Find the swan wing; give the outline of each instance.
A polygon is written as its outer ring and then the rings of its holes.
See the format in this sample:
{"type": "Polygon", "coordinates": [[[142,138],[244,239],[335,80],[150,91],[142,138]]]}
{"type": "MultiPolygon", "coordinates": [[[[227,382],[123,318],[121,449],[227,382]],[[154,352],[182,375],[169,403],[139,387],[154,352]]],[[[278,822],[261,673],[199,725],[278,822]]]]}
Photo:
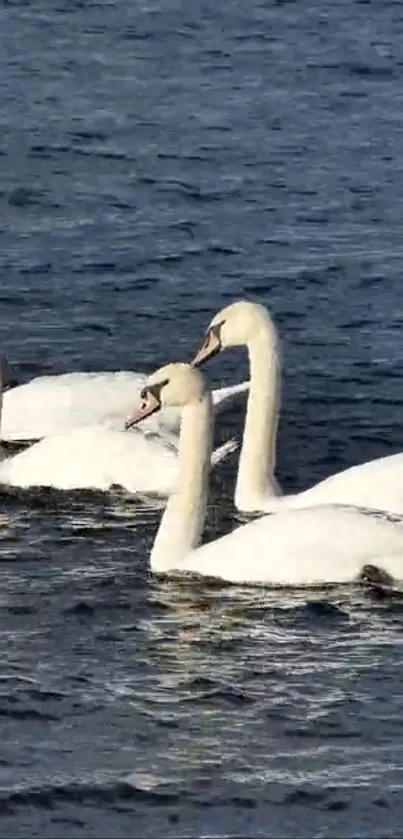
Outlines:
{"type": "Polygon", "coordinates": [[[213,409],[216,415],[230,409],[239,402],[245,401],[247,395],[249,391],[250,384],[249,380],[241,383],[234,385],[212,390],[212,403],[213,409]]]}

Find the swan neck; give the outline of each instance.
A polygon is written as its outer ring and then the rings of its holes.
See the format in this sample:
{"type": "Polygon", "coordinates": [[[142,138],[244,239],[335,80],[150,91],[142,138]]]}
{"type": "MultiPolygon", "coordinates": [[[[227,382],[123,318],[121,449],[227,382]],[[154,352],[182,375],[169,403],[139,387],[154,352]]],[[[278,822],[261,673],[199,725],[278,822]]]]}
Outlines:
{"type": "Polygon", "coordinates": [[[153,571],[162,572],[175,569],[180,570],[181,564],[188,554],[199,546],[202,536],[206,512],[211,455],[212,449],[213,421],[212,406],[210,393],[206,393],[200,401],[183,406],[178,456],[178,477],[175,492],[170,496],[157,533],[151,555],[150,564],[153,571]]]}
{"type": "Polygon", "coordinates": [[[274,476],[276,459],[276,450],[279,396],[279,377],[278,370],[279,362],[278,342],[274,324],[262,324],[247,346],[250,366],[250,387],[247,406],[243,442],[240,457],[235,496],[235,503],[238,508],[245,511],[252,511],[261,509],[262,502],[277,495],[277,484],[274,476]]]}

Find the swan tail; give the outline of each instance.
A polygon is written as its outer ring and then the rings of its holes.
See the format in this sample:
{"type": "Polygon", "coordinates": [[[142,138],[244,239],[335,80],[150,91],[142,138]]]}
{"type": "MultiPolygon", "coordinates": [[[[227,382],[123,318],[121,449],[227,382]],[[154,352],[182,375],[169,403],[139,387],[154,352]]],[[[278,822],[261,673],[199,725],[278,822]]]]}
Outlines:
{"type": "Polygon", "coordinates": [[[238,449],[239,445],[239,441],[235,438],[232,438],[223,444],[216,448],[212,454],[211,461],[212,468],[220,463],[228,457],[232,453],[238,449]]]}
{"type": "Polygon", "coordinates": [[[250,385],[250,381],[246,381],[239,384],[214,390],[212,392],[212,402],[214,411],[218,414],[230,409],[235,404],[239,401],[243,401],[248,393],[250,385]]]}

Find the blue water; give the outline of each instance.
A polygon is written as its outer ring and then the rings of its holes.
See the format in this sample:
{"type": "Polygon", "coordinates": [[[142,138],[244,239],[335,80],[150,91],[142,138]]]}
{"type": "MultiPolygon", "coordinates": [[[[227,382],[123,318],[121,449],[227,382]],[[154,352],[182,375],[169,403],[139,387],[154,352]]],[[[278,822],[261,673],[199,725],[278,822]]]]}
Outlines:
{"type": "MultiPolygon", "coordinates": [[[[42,372],[114,369],[150,370],[164,361],[189,358],[214,312],[239,296],[267,304],[275,316],[283,345],[283,382],[277,477],[287,490],[302,488],[340,468],[402,449],[403,7],[393,0],[277,0],[179,3],[175,0],[7,0],[0,8],[0,341],[20,382],[42,372]]],[[[376,599],[363,589],[282,594],[150,578],[146,566],[159,516],[118,491],[108,494],[5,491],[1,493],[0,664],[0,823],[2,836],[59,839],[97,837],[399,837],[403,818],[402,601],[376,599]]],[[[215,480],[207,532],[213,538],[233,525],[234,458],[215,480]]],[[[244,353],[234,351],[214,361],[208,369],[214,383],[240,380],[247,372],[244,353]]],[[[243,429],[239,409],[223,423],[222,436],[243,429]]]]}

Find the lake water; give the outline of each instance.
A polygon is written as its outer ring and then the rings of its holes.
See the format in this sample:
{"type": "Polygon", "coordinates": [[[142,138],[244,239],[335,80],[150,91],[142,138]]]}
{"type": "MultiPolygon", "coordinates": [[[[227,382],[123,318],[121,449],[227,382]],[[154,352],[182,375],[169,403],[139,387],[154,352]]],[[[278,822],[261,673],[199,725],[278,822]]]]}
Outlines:
{"type": "MultiPolygon", "coordinates": [[[[402,449],[403,4],[385,0],[264,0],[180,3],[175,0],[7,0],[0,8],[0,340],[20,382],[42,372],[115,369],[151,370],[166,361],[189,358],[214,312],[240,296],[267,304],[274,314],[283,344],[283,383],[277,476],[287,490],[301,489],[341,468],[402,449]]],[[[143,837],[399,837],[403,820],[402,602],[376,600],[361,590],[277,593],[150,578],[148,556],[160,515],[117,491],[109,494],[5,491],[1,494],[0,673],[0,813],[2,834],[20,838],[143,837]]],[[[235,456],[214,480],[208,530],[212,538],[232,527],[235,456]]],[[[247,375],[245,354],[234,350],[207,367],[213,383],[238,381],[247,375]]],[[[243,413],[238,409],[222,422],[222,437],[242,431],[243,413]]]]}

